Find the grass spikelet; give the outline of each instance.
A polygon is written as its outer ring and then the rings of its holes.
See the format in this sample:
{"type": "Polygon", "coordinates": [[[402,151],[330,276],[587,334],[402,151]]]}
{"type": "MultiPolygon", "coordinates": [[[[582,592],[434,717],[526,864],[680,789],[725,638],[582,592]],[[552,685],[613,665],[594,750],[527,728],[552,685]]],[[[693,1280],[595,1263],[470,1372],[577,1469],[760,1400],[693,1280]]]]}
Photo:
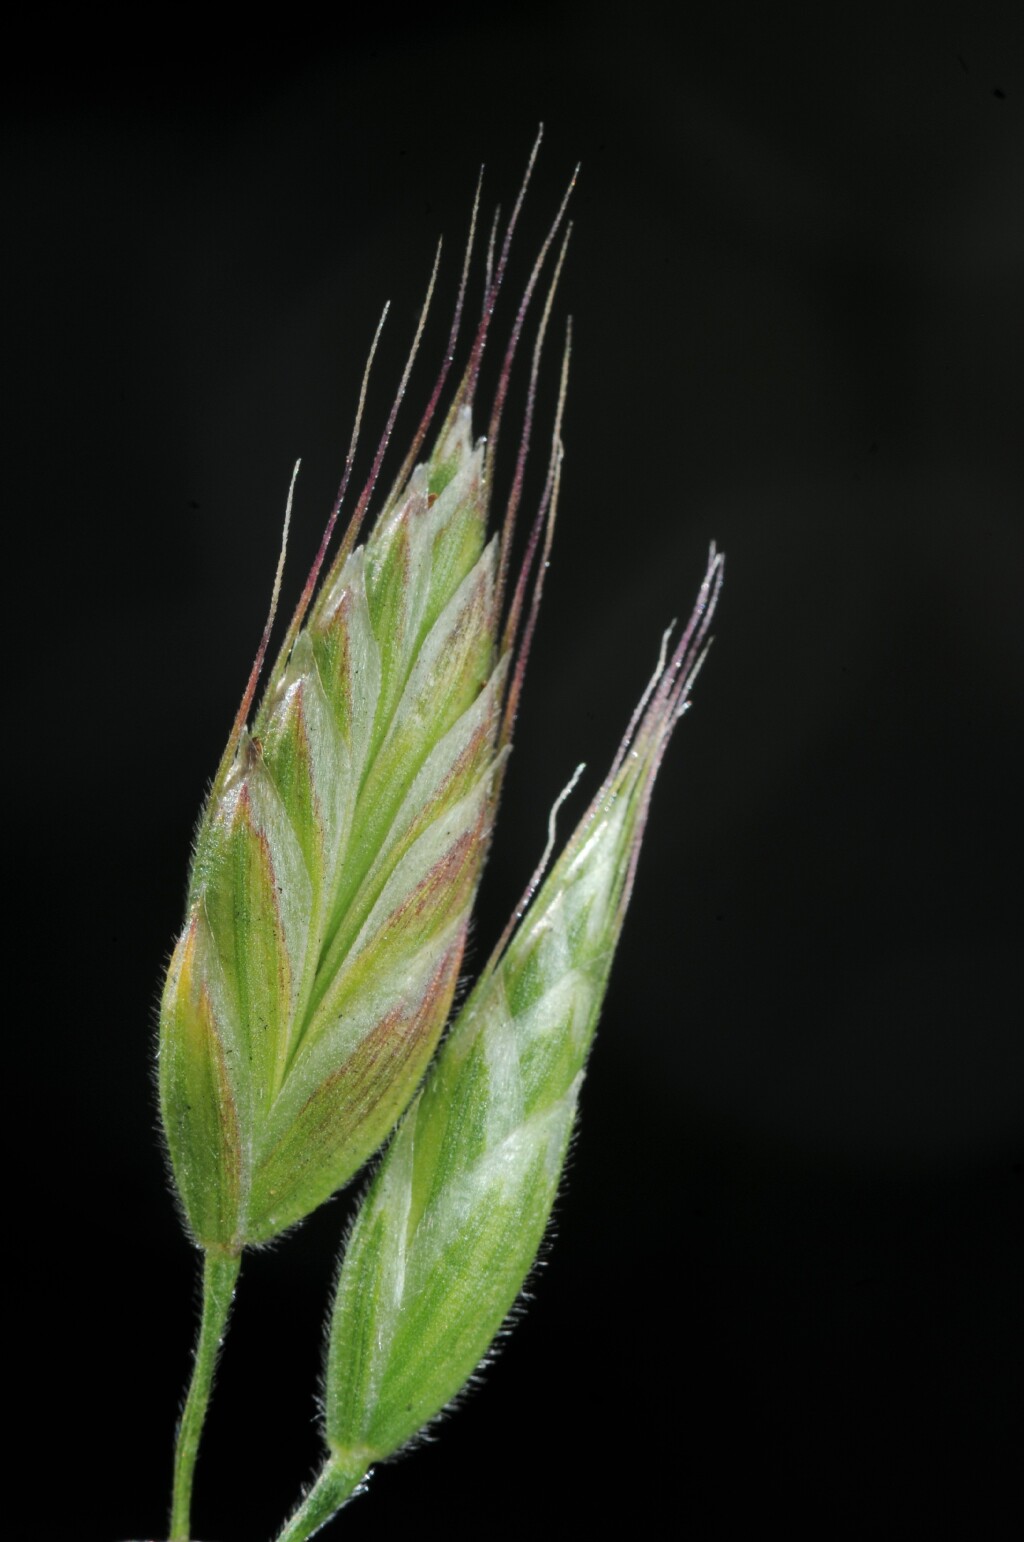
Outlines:
{"type": "MultiPolygon", "coordinates": [[[[525,656],[514,657],[516,616],[503,617],[502,590],[530,432],[536,375],[551,294],[540,329],[516,474],[500,532],[488,535],[494,449],[512,362],[542,264],[564,214],[564,203],[535,264],[512,328],[490,417],[490,443],[474,439],[472,401],[519,206],[506,231],[462,382],[428,457],[405,467],[364,545],[357,541],[377,481],[434,286],[436,262],[407,369],[341,547],[321,576],[354,459],[354,439],[339,499],[252,725],[248,721],[271,627],[269,621],[197,839],[185,926],[167,977],[161,1016],[161,1106],[174,1172],[190,1229],[202,1246],[231,1250],[273,1238],[341,1187],[384,1139],[423,1076],[449,1010],[480,870],[491,830],[505,751],[510,679],[518,685],[525,656]]],[[[429,432],[451,359],[463,306],[476,208],[444,366],[413,441],[413,457],[429,432]]],[[[554,512],[550,485],[540,517],[554,512]]]]}
{"type": "Polygon", "coordinates": [[[299,1542],[355,1492],[372,1466],[402,1448],[457,1396],[487,1355],[533,1266],[557,1193],[585,1068],[630,895],[655,777],[700,665],[721,582],[723,559],[713,550],[692,618],[667,663],[667,644],[601,788],[544,881],[536,873],[509,929],[461,1011],[422,1090],[404,1116],[357,1217],[339,1274],[328,1348],[323,1424],[327,1455],[319,1481],[280,1535],[279,1542],[299,1542]]]}

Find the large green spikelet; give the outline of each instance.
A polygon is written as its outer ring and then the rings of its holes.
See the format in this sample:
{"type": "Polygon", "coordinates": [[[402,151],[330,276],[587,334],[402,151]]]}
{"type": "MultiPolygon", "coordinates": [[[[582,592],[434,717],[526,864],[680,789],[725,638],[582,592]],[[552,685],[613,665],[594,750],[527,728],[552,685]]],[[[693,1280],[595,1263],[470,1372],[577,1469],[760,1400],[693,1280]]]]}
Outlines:
{"type": "Polygon", "coordinates": [[[231,1246],[267,1239],[309,1212],[343,1184],[385,1137],[422,1075],[446,1018],[459,968],[470,907],[493,813],[494,771],[505,669],[496,651],[495,543],[485,545],[486,515],[481,494],[482,448],[473,446],[465,412],[364,548],[356,548],[315,606],[206,815],[191,882],[188,918],[169,970],[162,1006],[161,1093],[167,1137],[189,1222],[198,1242],[231,1246]]]}
{"type": "Polygon", "coordinates": [[[394,415],[349,532],[321,584],[316,567],[251,727],[247,720],[258,664],[200,825],[190,877],[185,924],[170,962],[161,1004],[159,1070],[161,1113],[175,1180],[191,1236],[208,1252],[229,1256],[279,1235],[342,1187],[388,1135],[423,1077],[449,1012],[491,826],[524,662],[524,580],[534,571],[533,604],[539,600],[538,538],[554,512],[558,431],[545,492],[511,605],[504,604],[510,544],[532,416],[537,368],[560,256],[537,339],[528,406],[513,488],[499,534],[487,536],[492,467],[511,363],[530,299],[565,203],[533,269],[508,347],[486,438],[474,440],[471,414],[479,364],[515,221],[510,222],[465,376],[430,455],[408,471],[438,398],[443,373],[403,472],[364,546],[354,542],[394,415]]]}

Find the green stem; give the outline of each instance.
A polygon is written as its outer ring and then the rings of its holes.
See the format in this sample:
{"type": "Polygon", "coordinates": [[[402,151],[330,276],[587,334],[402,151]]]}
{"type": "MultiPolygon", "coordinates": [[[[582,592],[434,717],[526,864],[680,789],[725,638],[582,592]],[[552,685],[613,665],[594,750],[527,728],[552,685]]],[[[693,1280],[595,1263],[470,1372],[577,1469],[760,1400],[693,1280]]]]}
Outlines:
{"type": "Polygon", "coordinates": [[[240,1255],[207,1252],[204,1259],[202,1316],[195,1350],[192,1376],[184,1408],[178,1428],[175,1456],[170,1533],[171,1542],[187,1542],[190,1537],[190,1513],[194,1470],[220,1348],[225,1334],[241,1260],[240,1255]]]}
{"type": "Polygon", "coordinates": [[[337,1457],[327,1462],[302,1503],[282,1529],[274,1542],[304,1542],[329,1521],[354,1493],[366,1477],[367,1469],[366,1464],[358,1463],[353,1472],[351,1463],[343,1464],[337,1457]]]}

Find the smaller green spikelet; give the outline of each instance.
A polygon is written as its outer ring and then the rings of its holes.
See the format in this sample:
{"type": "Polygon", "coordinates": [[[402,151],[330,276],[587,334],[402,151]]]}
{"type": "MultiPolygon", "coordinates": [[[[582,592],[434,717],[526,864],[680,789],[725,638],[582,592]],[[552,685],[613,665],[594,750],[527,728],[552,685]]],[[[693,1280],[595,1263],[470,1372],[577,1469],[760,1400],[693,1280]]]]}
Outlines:
{"type": "Polygon", "coordinates": [[[506,663],[498,644],[497,538],[488,541],[483,445],[473,442],[468,406],[455,409],[432,455],[393,498],[366,544],[342,554],[271,682],[259,711],[215,785],[197,840],[185,925],[171,960],[161,1005],[160,1103],[173,1169],[191,1232],[203,1247],[230,1250],[269,1239],[310,1212],[347,1181],[387,1135],[423,1076],[450,1007],[495,804],[506,663]]]}
{"type": "Polygon", "coordinates": [[[713,552],[693,618],[667,666],[664,657],[605,782],[505,947],[501,946],[460,1013],[422,1090],[405,1115],[357,1216],[340,1271],[329,1340],[324,1402],[324,1433],[328,1454],[321,1477],[281,1536],[282,1542],[304,1538],[355,1491],[372,1465],[400,1449],[455,1397],[485,1357],[531,1271],[550,1216],[575,1118],[578,1097],[630,891],[654,781],[669,737],[687,703],[721,582],[722,558],[713,552]]]}

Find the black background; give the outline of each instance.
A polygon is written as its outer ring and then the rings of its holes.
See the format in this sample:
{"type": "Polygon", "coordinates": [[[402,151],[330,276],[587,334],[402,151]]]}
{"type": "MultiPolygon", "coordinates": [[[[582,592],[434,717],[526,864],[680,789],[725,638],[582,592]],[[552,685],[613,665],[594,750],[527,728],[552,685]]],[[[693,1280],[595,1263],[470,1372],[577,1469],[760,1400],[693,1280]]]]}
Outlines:
{"type": "MultiPolygon", "coordinates": [[[[449,240],[439,307],[412,393],[422,399],[441,348],[477,167],[486,160],[485,207],[511,204],[538,120],[548,125],[499,329],[576,160],[584,163],[556,329],[573,313],[575,338],[557,547],[470,966],[483,958],[543,844],[547,807],[582,757],[594,787],[654,661],[663,624],[688,610],[712,537],[729,555],[715,647],[657,788],[647,846],[583,1100],[582,1126],[547,1265],[504,1353],[434,1444],[383,1470],[335,1529],[355,1542],[423,1523],[502,1536],[600,1524],[613,1534],[728,1537],[776,1524],[797,1535],[1020,1535],[1019,1395],[1024,1358],[1024,1079],[1019,982],[1024,540],[1024,33],[1018,6],[762,6],[679,12],[569,5],[359,14],[326,40],[286,13],[225,38],[177,16],[153,35],[60,33],[6,64],[4,171],[7,359],[10,869],[26,935],[12,968],[11,1185],[25,1305],[13,1317],[35,1367],[18,1401],[26,1444],[48,1461],[31,1536],[109,1539],[163,1535],[174,1419],[188,1365],[195,1277],[164,1175],[151,1082],[154,997],[179,918],[190,835],[262,626],[292,459],[303,455],[286,600],[294,599],[340,471],[365,350],[383,300],[394,302],[369,405],[369,429],[383,421],[439,233],[449,240]]],[[[346,1198],[247,1266],[196,1484],[196,1534],[231,1542],[269,1536],[317,1461],[313,1398],[325,1306],[346,1198]]],[[[555,336],[541,408],[549,421],[558,362],[555,336]]]]}

